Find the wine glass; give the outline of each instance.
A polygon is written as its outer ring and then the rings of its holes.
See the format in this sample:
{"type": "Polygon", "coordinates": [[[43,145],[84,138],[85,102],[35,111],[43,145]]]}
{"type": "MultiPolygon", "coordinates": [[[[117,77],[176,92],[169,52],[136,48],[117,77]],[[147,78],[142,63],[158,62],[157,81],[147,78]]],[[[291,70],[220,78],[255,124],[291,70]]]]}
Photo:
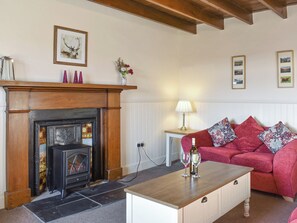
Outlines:
{"type": "Polygon", "coordinates": [[[187,152],[181,151],[180,158],[181,163],[184,165],[184,173],[182,175],[183,177],[187,177],[190,175],[188,174],[187,173],[187,166],[189,165],[190,161],[190,156],[189,152],[187,152]]]}
{"type": "Polygon", "coordinates": [[[196,171],[195,171],[195,175],[192,177],[196,178],[200,178],[200,175],[198,173],[198,167],[201,162],[201,157],[200,153],[195,153],[191,155],[191,160],[194,166],[196,171]]]}

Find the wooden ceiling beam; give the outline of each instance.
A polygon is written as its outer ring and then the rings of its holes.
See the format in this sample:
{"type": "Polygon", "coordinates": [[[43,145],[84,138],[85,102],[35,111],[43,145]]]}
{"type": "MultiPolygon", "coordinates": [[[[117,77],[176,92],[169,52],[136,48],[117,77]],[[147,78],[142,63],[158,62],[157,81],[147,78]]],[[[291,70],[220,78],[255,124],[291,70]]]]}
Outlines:
{"type": "Polygon", "coordinates": [[[287,12],[286,3],[282,1],[278,0],[257,0],[261,3],[268,8],[274,12],[282,18],[285,19],[287,18],[287,12]]]}
{"type": "Polygon", "coordinates": [[[121,10],[127,12],[156,21],[161,23],[166,24],[191,33],[196,34],[197,32],[197,25],[196,23],[184,20],[163,12],[157,11],[159,10],[144,5],[132,0],[124,0],[126,1],[120,0],[89,0],[89,1],[110,7],[121,10]]]}
{"type": "Polygon", "coordinates": [[[227,1],[217,0],[195,0],[197,3],[202,2],[218,10],[236,18],[248,24],[252,25],[253,23],[253,21],[252,12],[250,12],[238,6],[237,5],[227,1]]]}
{"type": "Polygon", "coordinates": [[[180,0],[134,0],[136,1],[143,4],[148,5],[157,9],[161,9],[184,17],[189,19],[193,19],[198,22],[202,22],[209,25],[222,30],[224,29],[224,18],[208,14],[204,12],[194,4],[188,1],[180,0]]]}

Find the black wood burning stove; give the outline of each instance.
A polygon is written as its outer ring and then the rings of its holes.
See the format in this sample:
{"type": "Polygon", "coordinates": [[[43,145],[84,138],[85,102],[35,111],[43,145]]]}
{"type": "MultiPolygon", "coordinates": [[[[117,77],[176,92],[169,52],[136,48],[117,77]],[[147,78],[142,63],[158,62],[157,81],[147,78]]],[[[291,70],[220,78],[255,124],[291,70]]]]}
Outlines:
{"type": "Polygon", "coordinates": [[[72,188],[82,186],[89,184],[90,180],[90,155],[91,147],[87,145],[79,144],[69,144],[65,145],[57,145],[49,147],[48,156],[49,165],[48,168],[48,186],[50,191],[57,190],[61,191],[61,196],[63,199],[66,195],[66,190],[72,188]]]}

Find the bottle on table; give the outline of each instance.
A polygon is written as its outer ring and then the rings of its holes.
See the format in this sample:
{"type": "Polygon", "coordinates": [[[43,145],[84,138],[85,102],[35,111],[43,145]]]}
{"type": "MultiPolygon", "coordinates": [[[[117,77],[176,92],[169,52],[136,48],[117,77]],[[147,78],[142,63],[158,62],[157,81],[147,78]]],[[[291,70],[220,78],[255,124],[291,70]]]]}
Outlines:
{"type": "Polygon", "coordinates": [[[190,166],[190,173],[191,175],[195,175],[198,174],[198,166],[194,167],[196,166],[194,165],[192,159],[193,161],[193,157],[199,156],[198,150],[196,146],[195,145],[195,138],[192,138],[192,146],[190,150],[190,155],[191,159],[190,166]]]}

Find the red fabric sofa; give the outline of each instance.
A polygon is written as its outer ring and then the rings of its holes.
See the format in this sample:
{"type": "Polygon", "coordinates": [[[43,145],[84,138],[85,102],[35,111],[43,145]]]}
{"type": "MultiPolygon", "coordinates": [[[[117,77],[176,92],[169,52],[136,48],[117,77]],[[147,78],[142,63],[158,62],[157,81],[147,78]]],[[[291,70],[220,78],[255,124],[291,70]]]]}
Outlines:
{"type": "Polygon", "coordinates": [[[288,223],[297,223],[297,208],[295,209],[294,209],[289,218],[288,223]]]}
{"type": "MultiPolygon", "coordinates": [[[[250,145],[246,143],[244,136],[238,137],[237,143],[233,141],[222,147],[214,147],[211,136],[206,129],[185,136],[180,140],[184,151],[189,151],[191,147],[191,139],[195,138],[197,147],[202,157],[202,160],[208,160],[245,166],[253,167],[255,169],[251,174],[251,188],[256,190],[278,194],[284,197],[285,200],[293,202],[297,191],[297,140],[291,141],[280,150],[274,154],[266,147],[266,145],[260,142],[257,147],[252,149],[251,147],[247,146],[247,151],[243,148],[238,149],[238,140],[245,141],[243,144],[250,145]]],[[[240,125],[232,124],[232,128],[236,131],[236,128],[240,125]]],[[[250,132],[245,135],[251,135],[254,133],[250,132]]]]}

